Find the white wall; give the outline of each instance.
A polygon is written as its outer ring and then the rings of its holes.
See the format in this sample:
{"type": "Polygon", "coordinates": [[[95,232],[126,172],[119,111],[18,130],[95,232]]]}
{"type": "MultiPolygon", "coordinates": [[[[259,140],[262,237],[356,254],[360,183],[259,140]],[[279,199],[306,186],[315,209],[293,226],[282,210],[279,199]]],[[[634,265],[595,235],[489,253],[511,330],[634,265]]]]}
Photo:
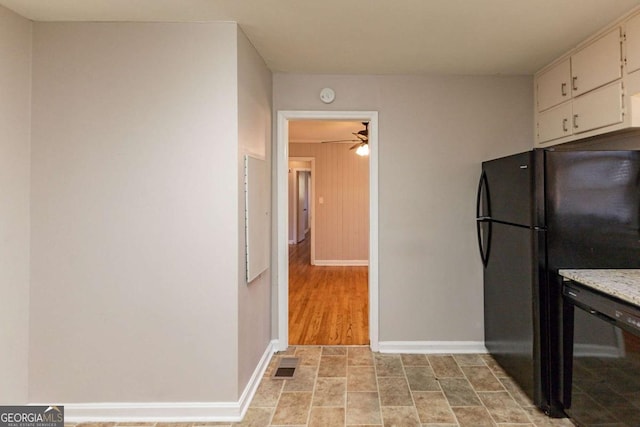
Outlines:
{"type": "Polygon", "coordinates": [[[238,396],[237,347],[238,221],[238,179],[236,23],[177,24],[101,23],[36,23],[34,37],[32,167],[32,261],[30,363],[30,402],[123,402],[236,401],[238,396]]]}
{"type": "Polygon", "coordinates": [[[31,68],[32,26],[31,22],[0,6],[0,403],[5,404],[23,404],[27,402],[28,374],[29,296],[29,229],[30,213],[29,200],[30,172],[31,68]]]}
{"type": "Polygon", "coordinates": [[[529,77],[436,76],[362,76],[274,74],[274,110],[379,110],[379,235],[380,341],[483,341],[483,323],[482,268],[477,249],[475,223],[475,202],[477,183],[483,160],[530,149],[533,144],[532,81],[529,77]],[[318,96],[320,88],[333,87],[337,94],[335,102],[329,105],[321,103],[318,96]]]}
{"type": "Polygon", "coordinates": [[[269,166],[271,162],[271,117],[272,77],[263,60],[241,30],[238,28],[238,121],[239,125],[238,176],[238,243],[239,276],[238,287],[238,379],[240,392],[244,389],[271,339],[271,295],[270,270],[266,271],[248,285],[246,282],[246,262],[244,216],[245,211],[244,176],[244,154],[250,154],[266,159],[269,166]]]}

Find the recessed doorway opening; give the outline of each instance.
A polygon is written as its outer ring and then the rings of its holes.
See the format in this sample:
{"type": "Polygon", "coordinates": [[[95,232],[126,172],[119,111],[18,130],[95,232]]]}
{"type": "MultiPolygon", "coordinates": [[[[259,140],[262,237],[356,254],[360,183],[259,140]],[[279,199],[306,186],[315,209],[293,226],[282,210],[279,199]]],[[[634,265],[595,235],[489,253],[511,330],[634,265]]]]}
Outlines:
{"type": "Polygon", "coordinates": [[[369,225],[369,158],[360,148],[368,145],[368,122],[327,120],[291,120],[289,124],[289,216],[289,344],[294,345],[369,345],[368,287],[369,225]]]}
{"type": "Polygon", "coordinates": [[[369,344],[375,352],[378,346],[378,316],[377,213],[377,112],[281,111],[278,115],[277,140],[277,201],[278,207],[277,230],[278,252],[278,350],[285,350],[289,344],[340,345],[369,344]],[[297,138],[295,127],[302,122],[311,122],[317,125],[329,122],[335,126],[349,122],[353,128],[342,136],[326,137],[317,134],[314,141],[297,138]],[[315,336],[316,341],[301,341],[294,328],[307,329],[307,338],[315,336]],[[300,312],[315,312],[311,319],[301,320],[300,312]],[[363,145],[369,151],[363,156],[355,150],[363,145]],[[300,279],[304,279],[303,293],[297,292],[300,279]],[[353,285],[356,280],[365,285],[358,288],[353,285]],[[332,305],[330,310],[322,312],[322,307],[332,305]],[[289,160],[309,163],[290,164],[289,160]],[[289,194],[290,182],[295,187],[289,194]],[[338,141],[323,144],[322,140],[338,141]]]}

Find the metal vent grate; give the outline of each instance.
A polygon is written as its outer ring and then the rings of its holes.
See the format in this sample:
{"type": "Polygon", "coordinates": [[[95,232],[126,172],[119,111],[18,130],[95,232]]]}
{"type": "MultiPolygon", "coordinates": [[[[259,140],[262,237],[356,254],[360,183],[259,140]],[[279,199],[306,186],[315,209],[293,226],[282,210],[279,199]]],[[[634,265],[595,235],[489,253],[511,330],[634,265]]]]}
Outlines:
{"type": "Polygon", "coordinates": [[[291,357],[285,357],[281,358],[273,376],[275,378],[291,378],[294,376],[298,363],[299,359],[291,357]]]}

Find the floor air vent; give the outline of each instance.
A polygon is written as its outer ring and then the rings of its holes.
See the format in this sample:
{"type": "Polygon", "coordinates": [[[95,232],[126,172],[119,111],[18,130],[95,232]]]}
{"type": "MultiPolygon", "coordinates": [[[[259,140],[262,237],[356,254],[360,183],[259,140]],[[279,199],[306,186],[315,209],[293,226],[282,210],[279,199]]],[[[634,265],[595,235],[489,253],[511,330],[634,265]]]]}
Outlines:
{"type": "Polygon", "coordinates": [[[281,358],[273,376],[275,378],[282,378],[284,379],[291,378],[294,376],[296,368],[298,364],[298,358],[290,357],[281,358]]]}

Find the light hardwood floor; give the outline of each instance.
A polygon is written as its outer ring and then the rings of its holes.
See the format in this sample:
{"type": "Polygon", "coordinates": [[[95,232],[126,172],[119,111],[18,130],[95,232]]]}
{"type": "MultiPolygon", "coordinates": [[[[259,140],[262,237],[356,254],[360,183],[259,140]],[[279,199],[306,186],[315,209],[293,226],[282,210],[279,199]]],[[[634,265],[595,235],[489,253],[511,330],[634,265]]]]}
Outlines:
{"type": "Polygon", "coordinates": [[[368,267],[320,266],[310,266],[310,238],[308,237],[302,242],[295,245],[289,245],[289,344],[294,345],[369,345],[368,298],[368,267]]]}

